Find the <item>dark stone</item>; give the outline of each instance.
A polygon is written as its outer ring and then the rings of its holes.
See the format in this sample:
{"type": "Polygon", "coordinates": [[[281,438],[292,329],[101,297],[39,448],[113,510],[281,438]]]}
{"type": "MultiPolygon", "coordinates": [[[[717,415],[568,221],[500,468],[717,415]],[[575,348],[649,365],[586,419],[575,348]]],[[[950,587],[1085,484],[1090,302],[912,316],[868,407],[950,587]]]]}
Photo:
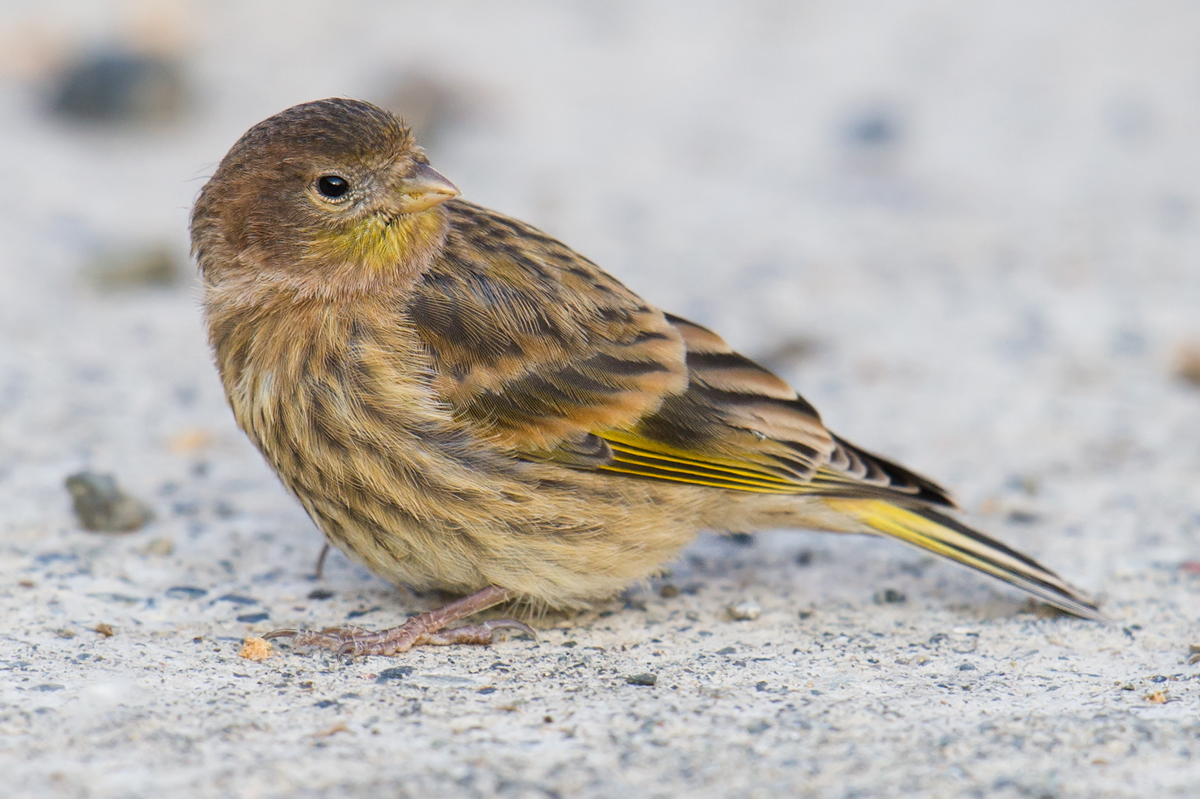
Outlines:
{"type": "Polygon", "coordinates": [[[897,143],[901,137],[901,126],[897,115],[888,109],[877,107],[864,110],[852,116],[846,121],[843,132],[846,142],[852,146],[864,149],[878,149],[897,143]]]}
{"type": "Polygon", "coordinates": [[[235,594],[225,594],[212,601],[213,605],[217,602],[229,602],[233,604],[244,606],[255,605],[259,603],[257,599],[235,594]]]}
{"type": "Polygon", "coordinates": [[[165,594],[168,598],[177,599],[196,599],[206,595],[208,591],[202,588],[189,586],[175,586],[166,590],[165,594]]]}
{"type": "Polygon", "coordinates": [[[178,62],[166,57],[109,49],[85,55],[66,67],[58,76],[52,92],[51,109],[58,117],[90,123],[167,122],[177,118],[186,104],[186,88],[183,70],[178,62]]]}
{"type": "Polygon", "coordinates": [[[254,613],[240,615],[235,618],[238,622],[250,624],[261,622],[269,619],[269,613],[265,612],[258,612],[254,613]]]}
{"type": "Polygon", "coordinates": [[[386,669],[380,672],[377,676],[375,682],[378,684],[394,680],[402,680],[412,675],[415,669],[410,666],[399,666],[386,669]]]}
{"type": "Polygon", "coordinates": [[[149,508],[120,489],[113,475],[85,471],[69,476],[64,483],[72,496],[74,510],[83,527],[88,530],[102,532],[132,532],[144,526],[154,516],[149,508]]]}

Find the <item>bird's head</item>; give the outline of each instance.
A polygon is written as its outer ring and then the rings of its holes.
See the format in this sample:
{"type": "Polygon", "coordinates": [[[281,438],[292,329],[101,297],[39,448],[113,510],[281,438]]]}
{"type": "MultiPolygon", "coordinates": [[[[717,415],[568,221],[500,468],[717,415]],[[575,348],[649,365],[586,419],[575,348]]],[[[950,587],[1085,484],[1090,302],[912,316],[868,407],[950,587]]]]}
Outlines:
{"type": "Polygon", "coordinates": [[[231,149],[203,190],[192,213],[192,242],[206,280],[213,283],[235,270],[257,280],[319,277],[332,287],[338,276],[360,283],[387,272],[416,272],[440,243],[446,225],[440,204],[460,194],[457,188],[434,169],[404,123],[393,114],[367,103],[344,99],[327,99],[292,107],[250,128],[231,149]]]}

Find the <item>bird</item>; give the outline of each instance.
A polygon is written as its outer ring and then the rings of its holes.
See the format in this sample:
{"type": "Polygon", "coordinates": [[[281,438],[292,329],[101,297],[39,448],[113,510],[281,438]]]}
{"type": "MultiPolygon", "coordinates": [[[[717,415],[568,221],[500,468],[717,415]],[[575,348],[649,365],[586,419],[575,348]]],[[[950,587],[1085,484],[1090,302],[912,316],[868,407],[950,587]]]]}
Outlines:
{"type": "Polygon", "coordinates": [[[931,480],[828,431],[816,409],[780,377],[731,348],[715,331],[649,304],[590,260],[534,226],[464,200],[457,186],[435,169],[400,117],[364,101],[332,98],[293,106],[251,127],[229,150],[199,194],[190,219],[192,250],[203,284],[203,307],[214,360],[236,421],[331,544],[392,583],[460,598],[378,632],[352,626],[276,630],[267,636],[350,655],[398,655],[417,645],[489,644],[498,629],[531,630],[511,617],[470,624],[472,615],[502,603],[561,610],[585,608],[661,571],[703,530],[737,533],[768,529],[803,529],[893,537],[1000,579],[1071,615],[1105,620],[1093,599],[1029,557],[958,521],[950,494],[931,480]]]}

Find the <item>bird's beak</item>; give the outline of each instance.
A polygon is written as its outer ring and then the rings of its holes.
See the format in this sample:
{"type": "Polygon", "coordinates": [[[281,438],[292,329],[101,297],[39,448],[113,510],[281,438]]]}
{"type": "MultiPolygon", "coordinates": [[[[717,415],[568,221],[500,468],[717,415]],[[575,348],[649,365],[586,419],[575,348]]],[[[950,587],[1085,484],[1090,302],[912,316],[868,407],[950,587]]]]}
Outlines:
{"type": "Polygon", "coordinates": [[[418,164],[398,182],[399,202],[400,213],[413,213],[426,210],[461,194],[460,190],[450,181],[427,164],[418,164]]]}

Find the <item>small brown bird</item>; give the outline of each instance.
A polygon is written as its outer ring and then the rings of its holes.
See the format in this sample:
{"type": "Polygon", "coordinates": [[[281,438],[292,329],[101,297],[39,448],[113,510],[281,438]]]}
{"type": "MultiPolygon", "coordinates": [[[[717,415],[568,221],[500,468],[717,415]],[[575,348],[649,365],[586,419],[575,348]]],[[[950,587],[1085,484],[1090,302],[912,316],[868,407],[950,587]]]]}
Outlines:
{"type": "Polygon", "coordinates": [[[450,623],[515,598],[550,608],[582,608],[658,571],[703,529],[736,532],[776,527],[890,535],[992,575],[1074,615],[1103,619],[1091,600],[1038,563],[945,515],[954,504],[937,484],[828,432],[814,408],[780,378],[733,350],[713,331],[654,308],[577,252],[529,225],[459,199],[459,189],[432,168],[401,119],[365,102],[331,99],[295,106],[251,128],[227,154],[195,204],[191,225],[193,248],[205,285],[205,309],[217,366],[237,421],[332,543],[386,579],[418,589],[439,589],[466,597],[378,633],[352,627],[271,634],[348,653],[394,655],[418,644],[487,643],[496,627],[525,627],[511,619],[449,629],[450,623]]]}

